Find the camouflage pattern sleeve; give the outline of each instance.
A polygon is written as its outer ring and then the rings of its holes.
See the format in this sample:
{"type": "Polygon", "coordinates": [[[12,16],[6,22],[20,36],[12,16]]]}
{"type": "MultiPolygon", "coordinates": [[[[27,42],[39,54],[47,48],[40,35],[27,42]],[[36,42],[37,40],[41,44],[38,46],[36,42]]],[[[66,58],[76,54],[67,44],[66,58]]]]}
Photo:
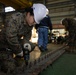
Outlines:
{"type": "Polygon", "coordinates": [[[6,33],[6,38],[10,48],[12,49],[15,54],[20,53],[22,50],[21,45],[19,43],[17,34],[18,28],[17,30],[18,26],[15,24],[17,24],[16,20],[11,17],[8,23],[7,22],[6,33]]]}
{"type": "Polygon", "coordinates": [[[24,40],[28,40],[29,41],[31,39],[33,26],[28,26],[28,24],[25,28],[27,29],[26,33],[24,35],[24,40]]]}

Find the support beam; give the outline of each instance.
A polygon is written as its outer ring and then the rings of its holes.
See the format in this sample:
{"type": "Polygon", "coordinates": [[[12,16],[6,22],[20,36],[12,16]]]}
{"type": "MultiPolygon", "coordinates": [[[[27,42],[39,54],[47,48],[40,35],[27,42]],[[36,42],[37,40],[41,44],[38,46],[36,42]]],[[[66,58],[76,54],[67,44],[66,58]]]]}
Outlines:
{"type": "Polygon", "coordinates": [[[49,8],[50,7],[55,7],[63,5],[68,5],[66,4],[70,5],[68,4],[74,4],[74,2],[70,1],[64,1],[66,2],[62,2],[50,4],[45,5],[49,8]]]}
{"type": "Polygon", "coordinates": [[[10,6],[16,9],[20,8],[18,7],[20,6],[15,3],[11,1],[7,0],[0,0],[0,3],[4,4],[6,6],[10,6]]]}
{"type": "Polygon", "coordinates": [[[6,6],[10,6],[16,9],[19,9],[27,7],[32,6],[32,2],[31,1],[23,0],[0,0],[0,2],[6,6]]]}

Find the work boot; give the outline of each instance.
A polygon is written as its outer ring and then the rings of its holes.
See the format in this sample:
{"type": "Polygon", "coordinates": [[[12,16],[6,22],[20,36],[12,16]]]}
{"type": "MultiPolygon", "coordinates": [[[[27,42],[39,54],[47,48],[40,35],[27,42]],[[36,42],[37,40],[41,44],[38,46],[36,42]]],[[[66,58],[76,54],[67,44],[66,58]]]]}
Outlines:
{"type": "Polygon", "coordinates": [[[40,51],[43,52],[45,51],[42,46],[39,46],[40,51]]]}
{"type": "Polygon", "coordinates": [[[45,50],[46,51],[48,51],[47,47],[45,50]]]}

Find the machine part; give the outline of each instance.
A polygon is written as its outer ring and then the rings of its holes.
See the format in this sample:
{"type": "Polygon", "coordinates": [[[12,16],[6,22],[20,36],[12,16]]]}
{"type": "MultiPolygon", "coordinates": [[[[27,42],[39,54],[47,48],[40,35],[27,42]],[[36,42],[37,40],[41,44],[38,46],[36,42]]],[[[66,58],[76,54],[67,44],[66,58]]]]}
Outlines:
{"type": "Polygon", "coordinates": [[[33,43],[29,41],[26,41],[23,46],[23,49],[28,49],[30,53],[31,52],[34,50],[34,49],[36,45],[36,44],[33,43]]]}
{"type": "Polygon", "coordinates": [[[30,53],[28,49],[26,47],[23,52],[24,54],[23,53],[24,57],[24,58],[26,66],[28,65],[29,57],[30,57],[30,53]]]}
{"type": "Polygon", "coordinates": [[[29,49],[27,50],[31,51],[31,45],[29,43],[25,43],[24,45],[24,49],[29,49]]]}

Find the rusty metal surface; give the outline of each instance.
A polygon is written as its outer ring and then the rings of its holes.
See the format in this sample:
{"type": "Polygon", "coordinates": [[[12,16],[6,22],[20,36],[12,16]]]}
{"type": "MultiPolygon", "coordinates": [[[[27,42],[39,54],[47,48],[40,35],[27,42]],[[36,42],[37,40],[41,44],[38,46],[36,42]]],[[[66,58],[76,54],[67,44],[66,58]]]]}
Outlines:
{"type": "MultiPolygon", "coordinates": [[[[52,63],[65,52],[65,46],[62,45],[58,45],[58,44],[48,44],[48,51],[47,52],[43,52],[41,53],[41,52],[37,46],[34,51],[30,54],[30,59],[28,64],[28,66],[25,65],[24,67],[24,70],[22,71],[22,73],[19,73],[19,71],[15,72],[14,75],[25,75],[26,74],[26,75],[38,75],[41,71],[45,70],[50,65],[52,66],[52,63]]],[[[13,74],[9,74],[9,75],[13,75],[13,74]]],[[[3,74],[3,75],[6,75],[6,74],[3,74]]],[[[2,74],[0,74],[0,75],[2,75],[2,74]]],[[[0,73],[2,73],[0,72],[0,73]]],[[[8,74],[7,74],[8,75],[8,74]]]]}
{"type": "Polygon", "coordinates": [[[21,9],[27,7],[32,6],[32,1],[24,0],[0,0],[0,3],[4,4],[6,6],[11,6],[16,9],[21,9]]]}
{"type": "Polygon", "coordinates": [[[33,61],[39,58],[45,54],[51,51],[57,50],[58,49],[64,46],[61,44],[51,44],[49,43],[47,47],[48,49],[48,51],[42,52],[41,52],[37,46],[34,50],[34,52],[33,50],[30,54],[30,60],[28,61],[33,61]]]}
{"type": "MultiPolygon", "coordinates": [[[[34,61],[29,62],[28,66],[25,69],[23,74],[18,74],[18,75],[24,75],[25,73],[26,75],[38,75],[41,71],[45,70],[46,68],[51,65],[52,66],[52,63],[57,59],[65,52],[65,49],[66,47],[65,46],[61,46],[60,48],[57,49],[54,49],[54,50],[48,52],[37,59],[34,60],[34,61]]],[[[17,74],[16,75],[17,75],[17,74]]]]}

